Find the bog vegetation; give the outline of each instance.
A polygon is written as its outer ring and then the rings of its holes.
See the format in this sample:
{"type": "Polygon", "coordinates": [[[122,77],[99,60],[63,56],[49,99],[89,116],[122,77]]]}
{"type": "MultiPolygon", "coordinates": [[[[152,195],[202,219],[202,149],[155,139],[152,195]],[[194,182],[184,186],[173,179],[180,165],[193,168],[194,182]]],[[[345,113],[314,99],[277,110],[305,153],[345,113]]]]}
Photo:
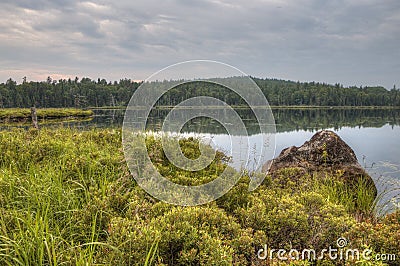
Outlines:
{"type": "MultiPolygon", "coordinates": [[[[39,131],[18,129],[0,132],[0,265],[266,265],[257,256],[257,250],[266,244],[273,248],[297,249],[312,248],[318,250],[336,245],[338,237],[346,237],[353,248],[370,248],[374,253],[385,253],[396,254],[397,258],[391,265],[398,265],[400,248],[400,211],[384,217],[376,217],[373,197],[363,182],[350,189],[339,180],[340,173],[320,178],[305,175],[301,180],[290,179],[293,169],[284,169],[276,179],[266,178],[263,184],[254,192],[248,192],[249,176],[244,176],[230,192],[215,202],[197,207],[177,207],[159,201],[151,197],[138,187],[128,171],[123,155],[121,144],[121,131],[109,129],[80,131],[68,128],[44,129],[39,131]]],[[[161,141],[154,137],[148,137],[147,142],[153,162],[169,177],[186,184],[206,182],[212,173],[218,173],[226,164],[224,155],[218,156],[209,168],[195,175],[170,166],[161,149],[161,141]]],[[[198,143],[196,139],[181,140],[182,151],[186,156],[195,158],[198,154],[198,143]]],[[[386,265],[382,262],[348,261],[346,265],[386,265]]],[[[345,265],[343,261],[320,260],[317,265],[345,265]]],[[[316,265],[308,261],[284,261],[288,265],[316,265]]],[[[273,265],[284,262],[274,260],[269,262],[273,265]]]]}

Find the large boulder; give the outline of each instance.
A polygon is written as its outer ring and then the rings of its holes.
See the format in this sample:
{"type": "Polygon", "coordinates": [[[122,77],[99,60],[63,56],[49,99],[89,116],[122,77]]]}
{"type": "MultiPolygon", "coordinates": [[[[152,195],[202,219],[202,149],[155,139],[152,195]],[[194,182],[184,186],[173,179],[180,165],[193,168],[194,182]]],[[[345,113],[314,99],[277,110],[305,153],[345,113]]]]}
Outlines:
{"type": "Polygon", "coordinates": [[[324,130],[316,133],[310,140],[305,142],[302,146],[298,147],[293,146],[282,150],[278,157],[271,161],[268,161],[264,166],[264,171],[268,171],[272,178],[276,177],[283,168],[296,168],[297,177],[307,174],[320,174],[325,175],[328,173],[340,176],[346,182],[352,185],[358,183],[361,178],[367,182],[374,189],[376,195],[376,188],[373,180],[360,165],[354,152],[334,131],[324,130]]]}

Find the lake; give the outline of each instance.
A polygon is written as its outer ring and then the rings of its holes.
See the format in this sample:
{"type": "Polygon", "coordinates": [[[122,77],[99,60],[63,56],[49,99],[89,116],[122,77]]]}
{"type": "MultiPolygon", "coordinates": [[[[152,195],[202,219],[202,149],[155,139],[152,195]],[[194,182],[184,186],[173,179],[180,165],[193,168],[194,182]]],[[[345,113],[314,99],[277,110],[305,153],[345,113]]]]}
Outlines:
{"type": "MultiPolygon", "coordinates": [[[[374,179],[379,191],[383,196],[380,202],[388,209],[394,205],[385,203],[391,200],[398,204],[395,198],[399,195],[400,189],[400,110],[380,109],[327,109],[274,109],[273,112],[276,124],[275,145],[275,156],[283,149],[292,145],[299,146],[311,138],[313,134],[319,130],[328,129],[337,133],[355,152],[360,163],[374,179]]],[[[187,135],[193,135],[207,139],[216,148],[229,153],[230,145],[237,145],[243,141],[244,136],[233,136],[231,141],[224,127],[215,120],[202,117],[193,119],[182,128],[181,132],[187,135]]],[[[95,115],[91,121],[66,122],[62,124],[83,128],[100,127],[122,127],[125,110],[94,110],[95,115]]],[[[245,109],[236,109],[245,125],[248,132],[250,145],[259,145],[262,140],[259,127],[251,110],[245,109]]],[[[157,131],[161,129],[164,119],[168,113],[169,109],[154,109],[150,114],[147,125],[147,129],[157,131]]],[[[238,154],[229,154],[233,159],[232,166],[239,168],[243,165],[243,161],[238,154]]],[[[246,166],[252,168],[251,163],[246,166]]],[[[256,150],[254,156],[258,155],[256,150]]]]}

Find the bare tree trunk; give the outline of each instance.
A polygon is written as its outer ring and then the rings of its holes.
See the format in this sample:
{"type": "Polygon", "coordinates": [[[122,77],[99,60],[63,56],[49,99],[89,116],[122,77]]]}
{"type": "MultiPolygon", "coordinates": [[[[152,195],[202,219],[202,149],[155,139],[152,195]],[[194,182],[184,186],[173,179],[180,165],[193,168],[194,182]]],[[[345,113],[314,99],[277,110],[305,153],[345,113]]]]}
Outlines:
{"type": "Polygon", "coordinates": [[[31,107],[31,115],[33,126],[34,128],[39,129],[38,124],[36,109],[35,107],[31,107]]]}

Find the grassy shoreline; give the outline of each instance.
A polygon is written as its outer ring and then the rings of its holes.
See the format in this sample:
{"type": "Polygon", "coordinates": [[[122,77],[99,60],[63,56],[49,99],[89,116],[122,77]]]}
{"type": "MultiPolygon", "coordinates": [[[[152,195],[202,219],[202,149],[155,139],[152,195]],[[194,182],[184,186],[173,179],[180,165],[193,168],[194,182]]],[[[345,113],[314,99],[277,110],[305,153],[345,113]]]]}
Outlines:
{"type": "MultiPolygon", "coordinates": [[[[37,109],[37,116],[40,121],[44,119],[49,120],[67,118],[87,118],[93,116],[93,110],[86,110],[71,108],[43,108],[37,109]]],[[[4,123],[13,122],[25,122],[30,121],[31,117],[31,110],[28,108],[7,108],[5,109],[0,109],[0,122],[6,122],[4,123]]]]}

